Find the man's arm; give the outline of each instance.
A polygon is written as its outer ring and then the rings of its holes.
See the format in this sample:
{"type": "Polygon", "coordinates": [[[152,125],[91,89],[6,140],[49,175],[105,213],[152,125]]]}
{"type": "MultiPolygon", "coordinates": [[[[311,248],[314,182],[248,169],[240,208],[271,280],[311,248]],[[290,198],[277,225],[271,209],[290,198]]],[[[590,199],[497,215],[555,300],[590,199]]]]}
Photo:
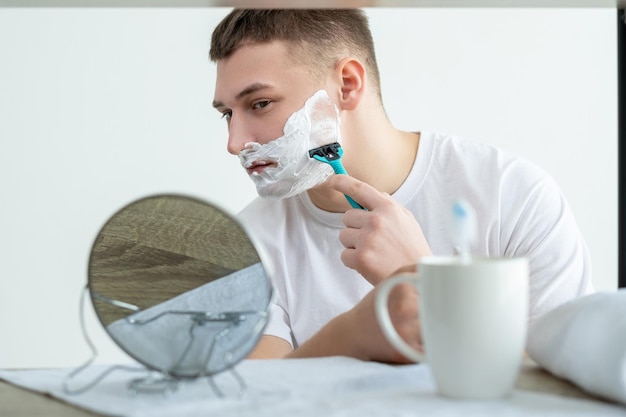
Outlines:
{"type": "MultiPolygon", "coordinates": [[[[352,309],[336,317],[327,324],[311,338],[295,350],[292,349],[290,343],[279,337],[268,335],[263,336],[249,358],[254,359],[289,358],[321,357],[328,356],[346,356],[364,360],[370,360],[391,363],[410,363],[411,361],[403,356],[394,349],[386,339],[379,326],[375,313],[374,303],[376,291],[376,287],[352,309]]],[[[390,315],[395,326],[399,333],[410,345],[421,350],[421,335],[419,323],[417,293],[411,284],[400,284],[391,292],[389,300],[390,315]]]]}
{"type": "Polygon", "coordinates": [[[254,349],[247,359],[265,359],[284,358],[293,350],[290,343],[279,337],[271,335],[263,335],[254,349]]]}
{"type": "Polygon", "coordinates": [[[357,357],[360,359],[367,359],[359,354],[356,348],[357,343],[351,343],[351,337],[343,331],[347,320],[345,315],[341,315],[332,320],[310,339],[300,347],[294,350],[289,342],[277,336],[267,335],[263,336],[248,359],[296,358],[334,356],[346,356],[357,357]]]}

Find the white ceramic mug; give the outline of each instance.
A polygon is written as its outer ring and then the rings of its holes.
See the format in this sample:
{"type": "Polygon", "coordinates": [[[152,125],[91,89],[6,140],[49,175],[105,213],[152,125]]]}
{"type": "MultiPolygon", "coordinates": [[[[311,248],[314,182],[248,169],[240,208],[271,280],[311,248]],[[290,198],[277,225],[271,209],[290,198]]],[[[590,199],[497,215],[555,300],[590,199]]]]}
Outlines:
{"type": "Polygon", "coordinates": [[[421,259],[417,266],[417,273],[397,275],[380,284],[376,298],[376,311],[379,322],[386,337],[402,354],[411,359],[429,364],[440,394],[448,397],[474,399],[492,399],[504,397],[511,392],[518,375],[525,345],[528,313],[528,266],[526,258],[473,258],[465,261],[457,257],[431,257],[421,259]],[[397,333],[391,321],[387,307],[389,294],[393,287],[403,281],[414,284],[419,292],[419,314],[424,350],[423,354],[409,346],[397,333]]]}

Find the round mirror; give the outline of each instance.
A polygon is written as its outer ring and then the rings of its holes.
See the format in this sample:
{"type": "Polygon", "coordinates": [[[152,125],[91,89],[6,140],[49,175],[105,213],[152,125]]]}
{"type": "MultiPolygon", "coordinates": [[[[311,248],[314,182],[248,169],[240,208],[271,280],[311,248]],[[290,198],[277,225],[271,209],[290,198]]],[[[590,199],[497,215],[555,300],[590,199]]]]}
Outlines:
{"type": "Polygon", "coordinates": [[[272,289],[260,252],[239,222],[227,213],[211,204],[191,197],[175,195],[158,195],[137,200],[121,209],[110,218],[99,232],[91,250],[88,272],[88,287],[96,313],[109,335],[124,351],[147,367],[175,377],[192,377],[209,376],[228,369],[246,357],[255,346],[267,321],[272,289]]]}

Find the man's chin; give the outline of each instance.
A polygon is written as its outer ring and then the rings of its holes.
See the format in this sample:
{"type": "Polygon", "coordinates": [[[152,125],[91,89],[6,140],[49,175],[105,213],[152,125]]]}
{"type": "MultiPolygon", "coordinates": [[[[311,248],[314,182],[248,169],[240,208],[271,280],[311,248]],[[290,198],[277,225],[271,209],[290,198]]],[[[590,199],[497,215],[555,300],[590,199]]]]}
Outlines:
{"type": "Polygon", "coordinates": [[[296,181],[283,181],[273,182],[269,184],[265,183],[264,184],[256,183],[257,193],[260,197],[270,199],[283,199],[295,196],[309,190],[314,189],[320,186],[327,180],[327,176],[316,178],[308,176],[306,177],[300,178],[296,181]]]}

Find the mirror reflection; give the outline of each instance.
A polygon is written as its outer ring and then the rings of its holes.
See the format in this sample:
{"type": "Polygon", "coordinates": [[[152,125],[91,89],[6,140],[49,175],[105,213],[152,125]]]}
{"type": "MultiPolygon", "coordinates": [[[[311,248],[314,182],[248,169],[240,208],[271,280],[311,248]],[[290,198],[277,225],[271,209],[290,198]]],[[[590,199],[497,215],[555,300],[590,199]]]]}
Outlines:
{"type": "Polygon", "coordinates": [[[231,216],[215,206],[191,197],[174,195],[160,195],[140,199],[121,209],[108,220],[95,239],[89,260],[88,287],[96,313],[108,333],[123,350],[149,368],[177,377],[195,377],[214,374],[232,366],[247,356],[256,344],[267,319],[272,289],[259,252],[242,226],[231,216]]]}

